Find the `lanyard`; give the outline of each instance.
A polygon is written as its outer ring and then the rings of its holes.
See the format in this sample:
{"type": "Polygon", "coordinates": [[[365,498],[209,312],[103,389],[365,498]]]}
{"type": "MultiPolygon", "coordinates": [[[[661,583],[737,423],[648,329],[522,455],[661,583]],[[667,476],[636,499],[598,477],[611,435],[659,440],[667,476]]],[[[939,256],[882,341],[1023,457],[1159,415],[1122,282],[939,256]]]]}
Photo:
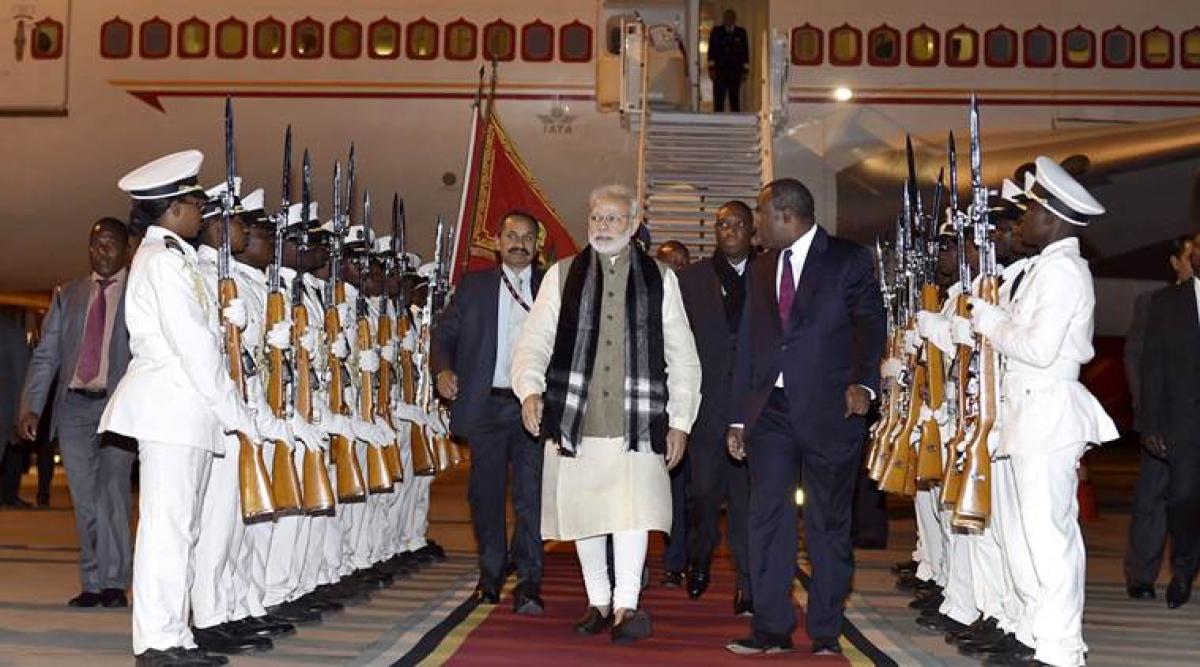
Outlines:
{"type": "Polygon", "coordinates": [[[523,298],[510,281],[506,272],[502,268],[501,273],[501,277],[510,294],[519,306],[527,312],[527,313],[531,311],[531,307],[523,298]]]}

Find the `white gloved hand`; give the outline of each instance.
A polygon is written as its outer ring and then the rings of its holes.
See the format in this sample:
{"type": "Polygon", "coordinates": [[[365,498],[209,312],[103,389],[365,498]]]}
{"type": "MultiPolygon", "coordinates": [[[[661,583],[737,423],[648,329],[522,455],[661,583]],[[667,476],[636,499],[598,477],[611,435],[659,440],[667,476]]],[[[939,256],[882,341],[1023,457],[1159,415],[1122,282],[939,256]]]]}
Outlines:
{"type": "Polygon", "coordinates": [[[332,435],[339,435],[344,437],[353,439],[355,436],[352,423],[346,416],[338,414],[330,414],[325,417],[323,425],[326,431],[332,435]]]}
{"type": "Polygon", "coordinates": [[[394,366],[396,364],[397,356],[397,348],[394,342],[389,342],[380,348],[379,354],[382,360],[385,360],[394,366]]]}
{"type": "Polygon", "coordinates": [[[881,369],[881,375],[885,378],[894,378],[898,377],[903,369],[903,363],[898,359],[890,357],[883,361],[881,369]]]}
{"type": "Polygon", "coordinates": [[[375,373],[379,370],[380,364],[380,359],[378,354],[372,349],[367,349],[359,352],[358,359],[360,371],[371,373],[375,373]]]}
{"type": "Polygon", "coordinates": [[[382,444],[377,441],[378,434],[375,430],[373,424],[354,417],[350,420],[355,439],[363,441],[372,444],[382,444]]]}
{"type": "Polygon", "coordinates": [[[289,424],[296,441],[310,451],[318,451],[327,449],[327,439],[324,433],[319,429],[300,418],[293,418],[289,424]]]}
{"type": "Polygon", "coordinates": [[[952,316],[951,321],[952,341],[957,345],[965,346],[973,349],[975,343],[970,321],[968,319],[958,316],[952,316]]]}
{"type": "Polygon", "coordinates": [[[1008,317],[1004,310],[977,297],[972,297],[970,301],[971,307],[971,326],[974,331],[986,336],[991,335],[1008,317]]]}
{"type": "Polygon", "coordinates": [[[228,305],[222,309],[222,316],[225,322],[234,326],[239,329],[244,329],[247,323],[247,313],[244,301],[240,298],[235,298],[230,301],[228,305]]]}
{"type": "Polygon", "coordinates": [[[932,331],[938,324],[937,320],[942,316],[928,311],[923,310],[917,312],[916,318],[917,322],[917,331],[919,336],[925,339],[929,339],[932,331]]]}
{"type": "Polygon", "coordinates": [[[337,307],[339,322],[344,326],[353,320],[353,310],[351,306],[348,302],[338,303],[337,307]]]}
{"type": "Polygon", "coordinates": [[[291,323],[286,321],[279,321],[273,325],[267,333],[266,338],[267,344],[271,347],[278,350],[288,350],[291,346],[291,323]]]}
{"type": "Polygon", "coordinates": [[[262,439],[255,422],[255,416],[253,410],[242,406],[235,417],[234,422],[228,432],[240,432],[253,442],[258,444],[262,439]]]}
{"type": "Polygon", "coordinates": [[[317,353],[319,342],[319,330],[310,326],[300,340],[301,347],[308,353],[310,357],[314,357],[317,353]]]}
{"type": "Polygon", "coordinates": [[[951,421],[951,417],[948,406],[943,402],[943,405],[933,412],[933,417],[940,426],[947,426],[951,421]]]}
{"type": "Polygon", "coordinates": [[[288,427],[286,422],[273,416],[269,413],[263,413],[261,412],[256,414],[256,425],[262,438],[266,440],[275,440],[290,441],[292,434],[288,427]]]}
{"type": "Polygon", "coordinates": [[[406,351],[411,352],[415,352],[416,349],[417,337],[411,327],[401,341],[401,348],[406,351]]]}
{"type": "Polygon", "coordinates": [[[340,360],[345,360],[349,355],[349,347],[347,339],[344,333],[339,332],[332,344],[331,349],[332,353],[340,360]]]}
{"type": "Polygon", "coordinates": [[[913,355],[917,353],[918,349],[919,337],[916,331],[909,330],[904,331],[903,344],[903,350],[906,355],[913,355]]]}

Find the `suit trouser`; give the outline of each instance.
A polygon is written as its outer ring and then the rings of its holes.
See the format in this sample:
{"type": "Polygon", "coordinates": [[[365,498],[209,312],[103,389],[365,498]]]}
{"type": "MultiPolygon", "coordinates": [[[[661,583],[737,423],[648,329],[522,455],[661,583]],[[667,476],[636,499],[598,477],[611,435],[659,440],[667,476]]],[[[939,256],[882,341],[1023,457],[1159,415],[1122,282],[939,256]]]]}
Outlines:
{"type": "Polygon", "coordinates": [[[232,604],[230,585],[232,569],[236,567],[234,545],[240,542],[240,534],[245,528],[240,509],[239,472],[239,444],[237,438],[225,437],[225,455],[214,457],[200,512],[199,536],[195,548],[194,563],[195,571],[191,586],[193,624],[198,628],[208,628],[229,621],[232,604]]]}
{"type": "Polygon", "coordinates": [[[195,648],[188,622],[191,606],[190,591],[194,568],[194,553],[200,530],[201,502],[204,496],[213,457],[212,453],[201,449],[142,440],[139,444],[139,520],[133,569],[132,642],[134,654],[140,654],[149,649],[164,650],[175,647],[195,648]]]}
{"type": "Polygon", "coordinates": [[[730,111],[738,113],[741,109],[740,91],[742,80],[742,75],[740,71],[724,72],[717,70],[713,80],[714,102],[714,110],[720,112],[725,110],[725,101],[728,97],[730,111]]]}
{"type": "Polygon", "coordinates": [[[992,527],[996,529],[998,540],[1001,544],[1007,580],[1010,586],[1004,605],[1010,625],[1004,629],[1014,634],[1018,640],[1027,646],[1034,647],[1033,616],[1040,595],[1037,576],[1033,564],[1033,557],[1024,528],[1013,466],[1010,457],[995,460],[992,467],[994,496],[992,527]]]}
{"type": "Polygon", "coordinates": [[[1153,584],[1157,579],[1162,562],[1168,526],[1167,513],[1167,495],[1169,480],[1169,467],[1167,461],[1154,456],[1143,449],[1141,453],[1141,463],[1132,503],[1127,548],[1124,560],[1124,574],[1127,584],[1153,584]]]}
{"type": "Polygon", "coordinates": [[[1039,598],[1033,610],[1032,623],[1037,660],[1061,667],[1072,667],[1084,664],[1083,654],[1087,651],[1082,636],[1086,555],[1078,520],[1077,467],[1085,442],[1049,451],[1011,456],[1023,527],[1031,552],[1039,589],[1039,598]]]}
{"type": "Polygon", "coordinates": [[[664,533],[663,569],[670,571],[683,571],[687,565],[689,528],[688,515],[690,511],[688,497],[691,480],[689,455],[685,453],[684,460],[669,473],[672,501],[672,527],[670,533],[664,533]]]}
{"type": "Polygon", "coordinates": [[[95,432],[105,403],[67,394],[59,407],[59,443],[74,508],[76,526],[80,547],[80,576],[83,590],[97,592],[103,589],[124,589],[129,585],[132,562],[130,521],[131,507],[131,468],[136,454],[116,446],[104,446],[104,437],[95,432]]]}
{"type": "Polygon", "coordinates": [[[855,491],[852,524],[852,532],[855,542],[872,543],[886,546],[888,535],[888,516],[886,504],[887,494],[880,490],[875,482],[869,478],[869,472],[864,465],[859,468],[855,491]]]}
{"type": "Polygon", "coordinates": [[[1195,577],[1200,561],[1200,442],[1168,442],[1168,523],[1171,540],[1171,564],[1173,577],[1185,582],[1191,582],[1195,577]]]}
{"type": "Polygon", "coordinates": [[[709,571],[713,554],[720,542],[720,518],[722,501],[727,505],[727,526],[729,546],[737,569],[737,585],[749,600],[751,596],[749,569],[747,514],[750,493],[747,463],[735,461],[728,454],[722,434],[706,434],[691,444],[688,455],[691,472],[689,496],[689,558],[691,568],[704,572],[709,571]]]}
{"type": "Polygon", "coordinates": [[[773,390],[758,422],[748,434],[747,446],[751,488],[749,511],[749,541],[751,584],[755,594],[754,633],[762,639],[773,640],[790,634],[795,629],[796,618],[791,596],[795,574],[798,545],[797,519],[794,492],[801,477],[805,496],[804,521],[807,547],[813,570],[809,589],[806,628],[812,638],[834,638],[841,633],[844,601],[849,591],[854,565],[850,534],[851,508],[856,470],[861,461],[861,441],[816,443],[802,440],[793,432],[787,399],[782,389],[773,390]]]}
{"type": "Polygon", "coordinates": [[[506,516],[506,489],[511,474],[511,498],[516,521],[513,534],[511,555],[516,563],[519,585],[533,591],[539,589],[542,577],[541,487],[544,450],[525,430],[521,421],[520,406],[510,394],[506,396],[489,395],[486,401],[485,417],[473,430],[469,440],[471,459],[468,487],[468,497],[479,555],[480,584],[498,589],[506,577],[506,567],[509,556],[506,516]]]}

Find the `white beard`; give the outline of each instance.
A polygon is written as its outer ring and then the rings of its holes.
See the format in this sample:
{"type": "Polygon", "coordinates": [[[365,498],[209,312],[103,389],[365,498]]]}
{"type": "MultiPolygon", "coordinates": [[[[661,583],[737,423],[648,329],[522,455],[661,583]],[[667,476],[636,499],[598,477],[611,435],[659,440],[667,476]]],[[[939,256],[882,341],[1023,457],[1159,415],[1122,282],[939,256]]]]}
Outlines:
{"type": "Polygon", "coordinates": [[[599,240],[592,235],[589,235],[589,244],[599,253],[605,255],[615,255],[622,251],[630,242],[632,237],[625,235],[621,235],[615,239],[609,240],[599,240]]]}

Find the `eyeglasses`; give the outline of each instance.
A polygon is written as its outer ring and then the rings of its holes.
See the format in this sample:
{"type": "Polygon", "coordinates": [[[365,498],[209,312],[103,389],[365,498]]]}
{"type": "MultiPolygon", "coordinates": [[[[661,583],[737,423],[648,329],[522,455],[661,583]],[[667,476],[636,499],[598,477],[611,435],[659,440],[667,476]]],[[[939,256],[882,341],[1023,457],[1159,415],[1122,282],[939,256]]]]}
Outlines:
{"type": "Polygon", "coordinates": [[[600,225],[607,227],[611,227],[630,218],[630,215],[616,215],[612,214],[604,215],[591,214],[589,217],[589,223],[600,225]]]}

